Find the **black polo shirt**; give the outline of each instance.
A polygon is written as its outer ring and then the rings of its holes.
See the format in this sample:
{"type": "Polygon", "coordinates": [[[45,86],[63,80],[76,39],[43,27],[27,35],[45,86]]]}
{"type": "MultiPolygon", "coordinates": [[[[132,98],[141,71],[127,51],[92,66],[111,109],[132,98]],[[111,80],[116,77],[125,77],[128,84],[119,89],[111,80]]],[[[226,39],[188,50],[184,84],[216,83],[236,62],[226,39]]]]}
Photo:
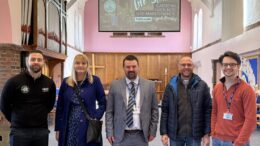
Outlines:
{"type": "Polygon", "coordinates": [[[1,100],[1,110],[7,119],[7,120],[11,122],[11,127],[16,128],[48,128],[47,121],[47,117],[48,113],[52,110],[55,100],[56,94],[56,87],[53,81],[44,75],[41,75],[38,79],[33,79],[31,75],[27,72],[23,72],[9,79],[5,85],[2,91],[1,100]]]}

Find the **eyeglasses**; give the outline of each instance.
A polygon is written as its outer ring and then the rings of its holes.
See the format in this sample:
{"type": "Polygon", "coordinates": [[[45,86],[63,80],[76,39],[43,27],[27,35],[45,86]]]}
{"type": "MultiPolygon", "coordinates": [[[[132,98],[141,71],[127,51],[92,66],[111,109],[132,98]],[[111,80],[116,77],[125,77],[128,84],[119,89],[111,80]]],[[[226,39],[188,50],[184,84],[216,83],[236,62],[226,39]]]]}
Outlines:
{"type": "Polygon", "coordinates": [[[239,64],[235,63],[222,63],[222,65],[225,69],[226,68],[229,66],[231,68],[233,68],[237,66],[239,64]]]}

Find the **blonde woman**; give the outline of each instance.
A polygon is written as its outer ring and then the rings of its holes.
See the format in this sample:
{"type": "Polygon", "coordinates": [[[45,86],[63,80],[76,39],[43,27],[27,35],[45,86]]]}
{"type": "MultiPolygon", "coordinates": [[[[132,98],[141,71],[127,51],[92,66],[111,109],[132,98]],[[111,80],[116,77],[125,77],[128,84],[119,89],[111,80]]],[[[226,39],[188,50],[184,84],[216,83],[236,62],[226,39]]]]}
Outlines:
{"type": "Polygon", "coordinates": [[[91,118],[101,119],[104,113],[106,107],[106,102],[104,90],[100,80],[97,76],[92,75],[89,70],[89,62],[87,56],[80,54],[75,56],[73,63],[72,75],[64,79],[62,83],[60,88],[57,106],[56,115],[56,121],[55,125],[56,137],[59,146],[101,146],[103,143],[86,143],[86,133],[88,125],[86,118],[80,105],[79,99],[76,95],[76,89],[80,90],[80,97],[84,104],[91,118]],[[96,108],[96,100],[98,103],[98,108],[96,108]]]}

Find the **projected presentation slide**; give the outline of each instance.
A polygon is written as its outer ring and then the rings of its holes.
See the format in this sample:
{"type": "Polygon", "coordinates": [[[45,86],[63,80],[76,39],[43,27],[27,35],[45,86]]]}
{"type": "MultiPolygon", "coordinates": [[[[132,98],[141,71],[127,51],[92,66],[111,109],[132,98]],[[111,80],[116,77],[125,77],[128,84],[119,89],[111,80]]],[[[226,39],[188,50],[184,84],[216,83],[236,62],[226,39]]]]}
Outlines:
{"type": "Polygon", "coordinates": [[[99,0],[99,31],[104,32],[108,32],[125,31],[129,32],[136,31],[142,31],[147,32],[152,31],[171,32],[180,31],[180,0],[99,0]]]}

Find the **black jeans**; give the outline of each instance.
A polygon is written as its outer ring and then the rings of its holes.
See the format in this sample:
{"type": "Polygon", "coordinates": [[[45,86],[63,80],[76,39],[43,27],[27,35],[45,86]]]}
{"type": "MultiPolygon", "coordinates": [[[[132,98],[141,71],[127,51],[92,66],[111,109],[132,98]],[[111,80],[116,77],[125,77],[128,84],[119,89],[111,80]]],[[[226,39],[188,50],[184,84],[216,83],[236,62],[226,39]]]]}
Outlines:
{"type": "Polygon", "coordinates": [[[10,134],[10,146],[48,146],[48,142],[49,130],[44,128],[32,128],[28,129],[24,128],[12,128],[10,134]]]}

